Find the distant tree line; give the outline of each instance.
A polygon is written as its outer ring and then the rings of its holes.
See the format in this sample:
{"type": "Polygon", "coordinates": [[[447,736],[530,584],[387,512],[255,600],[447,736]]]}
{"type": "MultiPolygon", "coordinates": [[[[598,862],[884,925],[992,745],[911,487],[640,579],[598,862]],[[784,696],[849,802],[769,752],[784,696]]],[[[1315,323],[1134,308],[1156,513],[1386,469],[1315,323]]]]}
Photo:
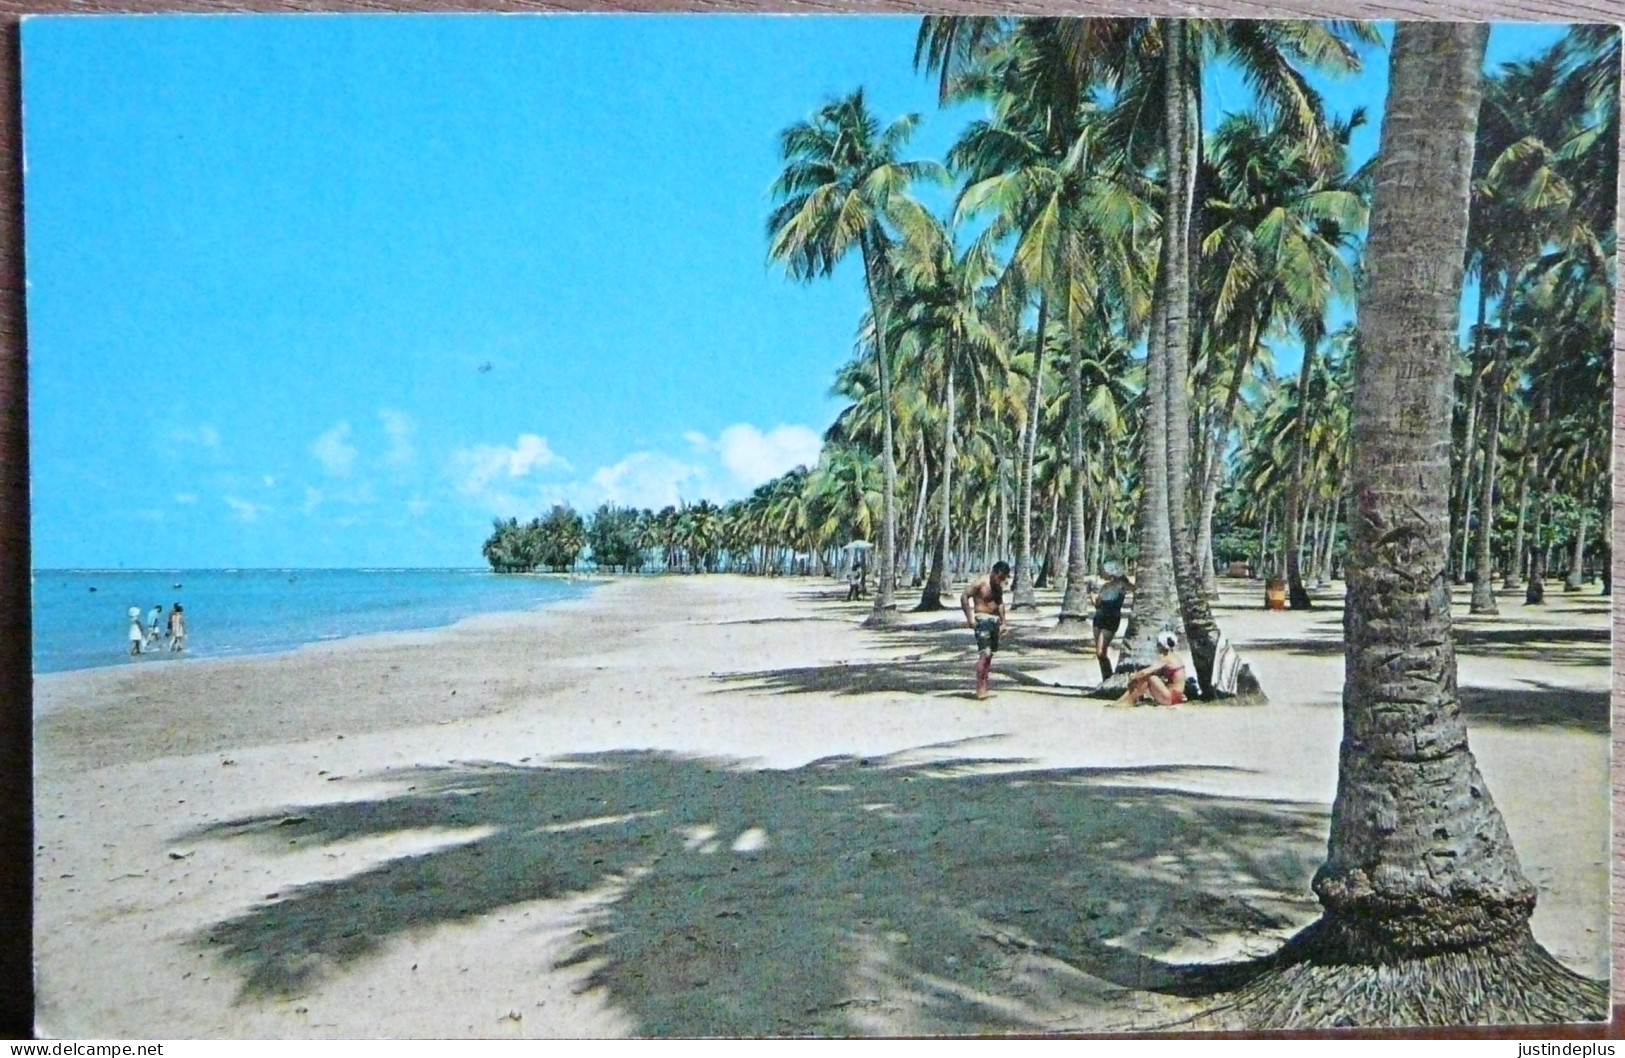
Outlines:
{"type": "Polygon", "coordinates": [[[838,460],[810,471],[800,467],[759,489],[750,497],[721,506],[706,500],[654,510],[604,504],[585,518],[568,505],[555,505],[546,515],[523,522],[516,518],[496,519],[481,551],[495,572],[510,573],[543,571],[562,572],[584,567],[606,572],[751,573],[769,575],[825,573],[835,568],[844,552],[841,545],[871,528],[867,517],[847,517],[842,488],[847,467],[838,460]]]}

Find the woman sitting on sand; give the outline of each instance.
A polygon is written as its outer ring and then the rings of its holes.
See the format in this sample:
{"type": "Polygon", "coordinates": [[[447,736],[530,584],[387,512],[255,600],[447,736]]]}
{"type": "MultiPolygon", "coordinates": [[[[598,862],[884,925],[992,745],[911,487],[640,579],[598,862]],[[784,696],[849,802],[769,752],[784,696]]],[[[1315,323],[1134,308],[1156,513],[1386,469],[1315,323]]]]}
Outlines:
{"type": "Polygon", "coordinates": [[[1129,686],[1123,695],[1111,704],[1122,706],[1136,705],[1147,693],[1158,705],[1176,705],[1185,701],[1185,665],[1176,655],[1177,637],[1172,631],[1164,631],[1158,635],[1159,656],[1152,666],[1137,671],[1131,676],[1129,686]]]}

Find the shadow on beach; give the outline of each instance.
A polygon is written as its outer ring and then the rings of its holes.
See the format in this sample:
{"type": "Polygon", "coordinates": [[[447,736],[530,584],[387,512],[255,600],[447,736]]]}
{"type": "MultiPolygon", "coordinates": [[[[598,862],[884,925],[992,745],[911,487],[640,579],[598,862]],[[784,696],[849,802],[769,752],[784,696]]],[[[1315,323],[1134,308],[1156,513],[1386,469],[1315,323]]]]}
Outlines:
{"type": "MultiPolygon", "coordinates": [[[[876,631],[877,641],[904,654],[880,659],[730,673],[717,677],[724,690],[741,688],[766,693],[849,695],[877,694],[971,697],[976,656],[971,634],[960,619],[940,617],[876,631]]],[[[996,663],[996,683],[1013,683],[1028,692],[1076,697],[1080,688],[1040,676],[1066,657],[1055,653],[1056,641],[1037,629],[1018,628],[1005,634],[996,663]]],[[[1060,640],[1064,647],[1073,647],[1070,640],[1060,640]]],[[[1082,658],[1081,648],[1072,651],[1082,658]]]]}
{"type": "MultiPolygon", "coordinates": [[[[1457,655],[1480,656],[1550,665],[1606,667],[1609,661],[1610,630],[1606,628],[1562,628],[1543,626],[1529,626],[1485,628],[1458,622],[1452,632],[1457,655]]],[[[1247,644],[1249,650],[1275,652],[1311,657],[1342,657],[1346,645],[1340,633],[1317,630],[1292,638],[1255,638],[1247,644]]]]}
{"type": "Polygon", "coordinates": [[[240,1004],[296,997],[410,932],[472,920],[526,901],[597,892],[605,902],[581,920],[578,947],[555,966],[580,965],[647,1037],[1034,1032],[1167,1024],[1216,986],[1213,972],[1174,964],[1265,952],[1317,914],[1307,883],[1324,853],[1326,818],[1322,807],[1206,796],[1149,786],[1188,768],[1023,770],[1020,761],[833,758],[789,770],[754,770],[733,762],[644,752],[574,756],[547,766],[472,765],[412,772],[411,791],[381,799],[311,805],[215,824],[194,837],[257,843],[271,853],[428,828],[488,828],[486,835],[456,846],[394,859],[344,878],[310,883],[208,928],[195,942],[241,969],[240,1004]]]}

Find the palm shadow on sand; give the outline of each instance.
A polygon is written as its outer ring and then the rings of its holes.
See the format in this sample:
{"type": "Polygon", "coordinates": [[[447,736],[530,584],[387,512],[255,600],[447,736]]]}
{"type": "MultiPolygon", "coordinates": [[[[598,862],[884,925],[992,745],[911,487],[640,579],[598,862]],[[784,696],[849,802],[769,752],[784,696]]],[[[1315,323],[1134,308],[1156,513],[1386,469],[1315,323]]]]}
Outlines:
{"type": "MultiPolygon", "coordinates": [[[[716,677],[725,684],[767,694],[814,694],[839,696],[873,694],[974,697],[972,662],[963,659],[935,660],[923,656],[917,657],[734,673],[716,677]]],[[[1028,692],[1078,697],[1078,690],[1043,679],[1028,668],[1012,664],[1002,653],[994,675],[995,691],[1012,683],[1028,692]]]]}
{"type": "Polygon", "coordinates": [[[1237,983],[1185,963],[1193,952],[1262,954],[1317,914],[1307,883],[1324,852],[1325,810],[1318,806],[1224,799],[1155,787],[1185,769],[1026,769],[1014,761],[832,758],[784,771],[644,751],[570,757],[547,766],[472,765],[389,775],[415,788],[380,799],[309,805],[215,824],[194,837],[259,843],[268,853],[429,828],[490,828],[476,841],[390,860],[342,878],[303,885],[208,928],[195,942],[240,969],[242,1004],[292,999],[418,930],[475,920],[526,901],[596,892],[610,895],[582,924],[579,946],[554,966],[577,964],[645,1036],[747,1036],[1021,1032],[1154,1027],[1189,1009],[1189,999],[1237,983]]]}
{"type": "MultiPolygon", "coordinates": [[[[1453,641],[1458,655],[1510,659],[1538,665],[1557,665],[1607,668],[1610,658],[1610,630],[1606,628],[1558,628],[1546,626],[1495,628],[1475,627],[1464,623],[1453,628],[1453,641]]],[[[1249,649],[1311,657],[1342,657],[1345,651],[1345,641],[1337,630],[1320,629],[1294,638],[1260,638],[1249,641],[1249,649]]]]}

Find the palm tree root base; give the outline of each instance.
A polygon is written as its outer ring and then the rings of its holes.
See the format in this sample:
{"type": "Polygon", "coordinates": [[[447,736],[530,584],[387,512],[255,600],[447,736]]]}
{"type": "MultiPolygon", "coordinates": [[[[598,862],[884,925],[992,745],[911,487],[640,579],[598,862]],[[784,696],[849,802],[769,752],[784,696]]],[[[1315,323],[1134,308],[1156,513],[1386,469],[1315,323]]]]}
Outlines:
{"type": "Polygon", "coordinates": [[[862,623],[862,627],[867,629],[888,628],[895,627],[900,623],[895,606],[882,609],[872,610],[865,618],[862,623]]]}
{"type": "Polygon", "coordinates": [[[1390,949],[1348,943],[1347,934],[1322,919],[1296,935],[1243,985],[1207,1011],[1205,1018],[1247,1029],[1295,1029],[1477,1025],[1538,1025],[1607,1020],[1611,1011],[1608,983],[1586,978],[1564,967],[1533,938],[1526,926],[1511,938],[1470,948],[1406,956],[1390,949]]]}

